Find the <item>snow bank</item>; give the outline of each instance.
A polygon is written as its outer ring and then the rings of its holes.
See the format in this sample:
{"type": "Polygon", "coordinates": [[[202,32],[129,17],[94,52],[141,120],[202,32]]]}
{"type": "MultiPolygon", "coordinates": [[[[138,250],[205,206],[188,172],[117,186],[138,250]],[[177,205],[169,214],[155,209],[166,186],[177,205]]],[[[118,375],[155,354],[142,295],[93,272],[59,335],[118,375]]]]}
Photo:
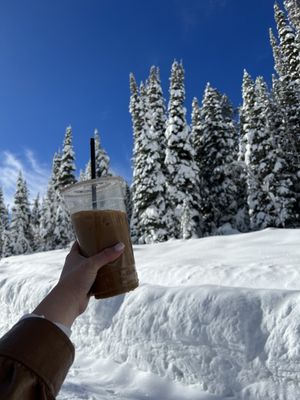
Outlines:
{"type": "MultiPolygon", "coordinates": [[[[129,294],[101,301],[92,300],[88,310],[74,325],[72,339],[77,349],[76,360],[60,395],[60,399],[102,399],[201,400],[214,399],[257,400],[262,399],[295,400],[300,398],[300,271],[300,230],[267,229],[261,232],[247,234],[181,241],[171,241],[163,244],[134,246],[141,284],[139,288],[129,294]]],[[[1,333],[24,313],[31,310],[58,278],[66,252],[60,250],[27,256],[11,257],[0,262],[0,298],[2,306],[0,318],[1,333]]]]}

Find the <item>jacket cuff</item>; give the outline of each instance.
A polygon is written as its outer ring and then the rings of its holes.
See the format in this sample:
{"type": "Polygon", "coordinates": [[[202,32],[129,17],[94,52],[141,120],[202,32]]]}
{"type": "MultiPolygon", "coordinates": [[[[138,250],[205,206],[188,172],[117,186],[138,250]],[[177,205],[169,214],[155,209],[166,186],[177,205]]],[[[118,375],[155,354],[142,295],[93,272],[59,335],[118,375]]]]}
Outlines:
{"type": "Polygon", "coordinates": [[[50,321],[46,319],[32,317],[27,319],[20,320],[16,325],[1,338],[0,343],[0,355],[11,358],[21,363],[31,370],[37,375],[42,378],[55,397],[57,395],[70,367],[73,363],[75,350],[73,345],[66,335],[54,324],[50,321]]]}

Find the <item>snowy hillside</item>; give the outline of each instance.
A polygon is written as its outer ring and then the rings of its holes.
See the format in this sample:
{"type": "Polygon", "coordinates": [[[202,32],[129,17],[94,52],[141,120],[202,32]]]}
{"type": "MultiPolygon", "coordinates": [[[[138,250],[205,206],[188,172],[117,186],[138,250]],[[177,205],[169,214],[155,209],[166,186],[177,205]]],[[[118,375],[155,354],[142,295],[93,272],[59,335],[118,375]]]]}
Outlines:
{"type": "MultiPolygon", "coordinates": [[[[85,399],[122,400],[205,400],[214,399],[257,400],[262,399],[295,400],[300,398],[300,230],[268,229],[260,232],[238,235],[213,237],[183,241],[170,241],[162,244],[134,246],[141,286],[132,293],[103,301],[92,301],[87,312],[77,320],[73,328],[72,340],[77,350],[75,362],[59,396],[60,400],[85,399]]],[[[2,334],[26,312],[30,312],[57,280],[67,251],[58,251],[6,258],[0,262],[0,291],[1,303],[0,326],[2,334]]]]}

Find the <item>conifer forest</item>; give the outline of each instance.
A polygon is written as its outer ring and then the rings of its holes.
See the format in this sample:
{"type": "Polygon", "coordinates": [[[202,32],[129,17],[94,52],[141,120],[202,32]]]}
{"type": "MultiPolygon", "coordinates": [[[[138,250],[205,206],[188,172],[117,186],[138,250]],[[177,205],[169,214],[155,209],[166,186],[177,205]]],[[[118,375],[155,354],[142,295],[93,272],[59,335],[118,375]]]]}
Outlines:
{"type": "MultiPolygon", "coordinates": [[[[242,103],[236,110],[227,96],[207,82],[202,99],[193,98],[191,115],[186,115],[185,92],[185,73],[183,63],[175,60],[171,66],[168,100],[163,93],[158,66],[152,66],[149,75],[144,82],[137,83],[133,73],[130,74],[130,94],[129,111],[131,116],[134,143],[132,155],[133,178],[126,191],[126,203],[133,243],[144,244],[160,242],[172,239],[186,239],[260,230],[268,227],[283,228],[300,228],[300,0],[285,0],[283,9],[275,2],[274,9],[277,32],[270,31],[270,39],[274,60],[274,74],[269,88],[263,76],[253,77],[245,69],[241,83],[242,103]]],[[[0,187],[0,257],[65,248],[74,238],[70,218],[60,192],[64,188],[78,181],[90,179],[91,165],[88,161],[85,169],[76,174],[75,155],[72,143],[72,128],[67,126],[61,150],[54,154],[51,173],[46,194],[31,201],[26,182],[20,170],[13,203],[9,210],[0,187]]],[[[96,177],[112,175],[109,156],[102,147],[99,132],[95,129],[96,177]]]]}

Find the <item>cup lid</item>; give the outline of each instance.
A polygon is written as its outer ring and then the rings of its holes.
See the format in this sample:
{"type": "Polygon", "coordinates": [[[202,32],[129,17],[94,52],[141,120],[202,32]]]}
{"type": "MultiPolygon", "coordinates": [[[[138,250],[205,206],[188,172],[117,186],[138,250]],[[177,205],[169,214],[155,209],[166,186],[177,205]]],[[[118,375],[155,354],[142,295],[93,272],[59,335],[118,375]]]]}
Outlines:
{"type": "Polygon", "coordinates": [[[95,190],[109,190],[120,187],[123,188],[125,185],[125,181],[122,177],[116,176],[105,176],[99,178],[87,180],[86,181],[78,182],[74,184],[61,189],[61,193],[64,195],[73,195],[83,193],[90,190],[92,186],[97,188],[95,190]]]}

